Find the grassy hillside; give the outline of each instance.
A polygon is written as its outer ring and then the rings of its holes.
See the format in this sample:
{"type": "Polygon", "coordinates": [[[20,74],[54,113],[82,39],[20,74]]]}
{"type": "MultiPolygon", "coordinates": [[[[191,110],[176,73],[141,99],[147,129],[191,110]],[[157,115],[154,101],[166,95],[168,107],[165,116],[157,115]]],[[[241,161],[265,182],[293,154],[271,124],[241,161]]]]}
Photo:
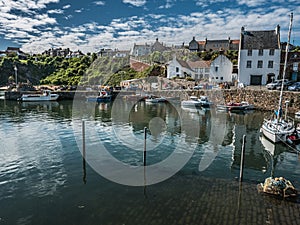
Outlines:
{"type": "MultiPolygon", "coordinates": [[[[163,65],[172,59],[175,54],[178,59],[195,61],[201,59],[209,60],[213,59],[219,55],[219,52],[190,53],[185,51],[178,51],[174,52],[166,52],[162,53],[158,52],[154,52],[149,55],[138,58],[151,64],[153,66],[142,72],[136,72],[129,67],[129,57],[122,58],[104,57],[99,57],[94,53],[78,58],[71,58],[44,56],[44,55],[29,56],[26,60],[20,60],[17,56],[1,57],[0,60],[0,85],[6,85],[9,83],[15,82],[15,66],[17,69],[18,82],[30,82],[34,85],[44,84],[63,85],[94,84],[112,85],[113,86],[119,85],[121,80],[126,80],[136,78],[141,78],[149,76],[165,76],[165,69],[163,65]]],[[[224,53],[232,60],[234,64],[237,62],[237,51],[228,51],[224,53]]]]}

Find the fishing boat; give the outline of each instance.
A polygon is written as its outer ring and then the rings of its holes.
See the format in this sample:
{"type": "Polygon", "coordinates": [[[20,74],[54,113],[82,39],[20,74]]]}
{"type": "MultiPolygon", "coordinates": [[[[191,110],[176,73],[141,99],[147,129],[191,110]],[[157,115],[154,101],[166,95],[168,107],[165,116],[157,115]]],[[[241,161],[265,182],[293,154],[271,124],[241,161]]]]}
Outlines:
{"type": "Polygon", "coordinates": [[[97,96],[87,96],[86,99],[88,102],[99,102],[97,103],[104,102],[110,102],[112,100],[112,96],[109,92],[105,90],[100,90],[102,91],[99,91],[97,96]]]}
{"type": "Polygon", "coordinates": [[[223,105],[217,105],[217,109],[220,110],[225,111],[229,111],[233,112],[235,111],[239,111],[254,110],[255,109],[254,105],[250,104],[246,101],[241,101],[243,102],[231,102],[227,104],[223,105]]]}
{"type": "MultiPolygon", "coordinates": [[[[287,118],[287,113],[286,114],[285,112],[285,117],[283,119],[282,112],[283,86],[284,88],[283,81],[281,85],[281,86],[278,110],[274,112],[276,113],[276,117],[274,118],[264,119],[261,129],[261,131],[266,138],[275,143],[280,142],[286,142],[288,136],[293,134],[295,131],[294,122],[292,118],[288,117],[287,118]]],[[[285,79],[286,70],[287,66],[287,62],[289,47],[291,30],[292,26],[293,17],[293,13],[291,13],[288,37],[288,41],[286,47],[285,61],[284,65],[282,81],[285,79]]],[[[289,104],[286,104],[286,112],[287,112],[287,105],[289,104]]]]}
{"type": "Polygon", "coordinates": [[[41,94],[22,94],[22,95],[18,100],[25,102],[29,102],[44,101],[56,101],[59,97],[59,95],[55,93],[51,93],[51,91],[49,90],[43,90],[43,93],[41,94]]]}

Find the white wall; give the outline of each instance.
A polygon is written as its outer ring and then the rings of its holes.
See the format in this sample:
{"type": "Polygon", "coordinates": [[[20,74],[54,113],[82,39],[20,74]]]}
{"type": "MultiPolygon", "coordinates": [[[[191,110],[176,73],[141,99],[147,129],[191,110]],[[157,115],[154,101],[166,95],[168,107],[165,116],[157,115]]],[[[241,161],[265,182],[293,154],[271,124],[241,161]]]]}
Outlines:
{"type": "Polygon", "coordinates": [[[274,50],[274,55],[269,55],[269,49],[264,49],[263,56],[258,56],[258,54],[259,50],[252,50],[252,56],[248,56],[248,51],[249,50],[245,49],[239,51],[239,55],[238,68],[239,69],[238,76],[239,82],[243,83],[246,85],[250,85],[250,81],[251,75],[262,75],[262,85],[265,85],[267,81],[267,75],[273,73],[275,74],[275,78],[276,80],[279,74],[280,64],[280,52],[279,48],[274,50]],[[263,68],[257,68],[257,65],[259,60],[263,60],[263,68]],[[252,63],[251,68],[246,68],[248,60],[253,62],[252,63]],[[268,68],[268,61],[273,61],[273,68],[268,68]]]}
{"type": "Polygon", "coordinates": [[[192,77],[194,76],[193,71],[192,71],[189,69],[182,66],[181,65],[176,59],[177,58],[173,58],[173,60],[169,62],[169,64],[167,66],[167,78],[170,79],[174,77],[178,77],[183,78],[185,77],[184,73],[186,73],[190,75],[192,77]],[[178,72],[177,73],[176,68],[178,68],[178,72]]]}
{"type": "Polygon", "coordinates": [[[210,82],[215,82],[219,83],[224,82],[232,82],[232,71],[233,65],[231,61],[224,55],[219,55],[216,59],[211,62],[210,71],[210,82]]]}

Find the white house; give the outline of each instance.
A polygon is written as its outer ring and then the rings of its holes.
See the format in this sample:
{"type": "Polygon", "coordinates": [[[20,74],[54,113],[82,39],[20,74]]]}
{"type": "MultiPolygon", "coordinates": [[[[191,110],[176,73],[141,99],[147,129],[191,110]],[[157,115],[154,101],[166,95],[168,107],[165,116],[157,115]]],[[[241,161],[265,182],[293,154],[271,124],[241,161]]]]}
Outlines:
{"type": "Polygon", "coordinates": [[[172,61],[171,61],[166,64],[167,70],[167,78],[170,79],[174,77],[183,78],[188,77],[186,76],[194,77],[194,72],[186,61],[180,60],[175,57],[174,57],[172,61]]]}
{"type": "Polygon", "coordinates": [[[279,24],[275,30],[259,31],[246,31],[243,26],[241,29],[240,40],[239,54],[238,61],[238,81],[246,85],[263,85],[270,82],[274,79],[277,79],[279,74],[280,68],[280,29],[279,24]]]}
{"type": "Polygon", "coordinates": [[[232,63],[225,55],[221,54],[211,62],[210,67],[210,82],[222,83],[223,82],[233,82],[233,73],[232,75],[233,65],[232,63]]]}

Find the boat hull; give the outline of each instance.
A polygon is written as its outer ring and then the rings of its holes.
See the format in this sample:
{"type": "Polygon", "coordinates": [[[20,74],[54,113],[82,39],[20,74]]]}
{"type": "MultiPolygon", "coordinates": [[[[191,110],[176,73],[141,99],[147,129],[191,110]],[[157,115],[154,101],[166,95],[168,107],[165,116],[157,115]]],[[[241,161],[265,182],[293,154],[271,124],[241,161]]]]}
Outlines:
{"type": "Polygon", "coordinates": [[[181,106],[186,107],[201,107],[201,103],[199,101],[187,100],[188,101],[183,101],[181,102],[181,106]]]}
{"type": "Polygon", "coordinates": [[[272,121],[265,121],[262,126],[261,131],[264,136],[269,140],[274,143],[285,142],[286,142],[288,136],[294,133],[295,131],[295,130],[292,125],[290,128],[283,130],[285,129],[280,129],[281,124],[275,125],[277,124],[272,124],[272,121]],[[276,127],[277,126],[279,127],[276,127]]]}
{"type": "Polygon", "coordinates": [[[145,101],[147,103],[161,103],[166,102],[166,99],[164,98],[146,98],[145,101]]]}
{"type": "Polygon", "coordinates": [[[99,103],[104,102],[110,102],[111,101],[111,97],[88,97],[87,100],[89,102],[95,102],[99,103]]]}
{"type": "Polygon", "coordinates": [[[28,102],[45,101],[56,101],[58,99],[59,95],[57,94],[51,94],[50,96],[46,96],[40,95],[42,96],[36,95],[24,95],[19,99],[24,102],[28,102]]]}

